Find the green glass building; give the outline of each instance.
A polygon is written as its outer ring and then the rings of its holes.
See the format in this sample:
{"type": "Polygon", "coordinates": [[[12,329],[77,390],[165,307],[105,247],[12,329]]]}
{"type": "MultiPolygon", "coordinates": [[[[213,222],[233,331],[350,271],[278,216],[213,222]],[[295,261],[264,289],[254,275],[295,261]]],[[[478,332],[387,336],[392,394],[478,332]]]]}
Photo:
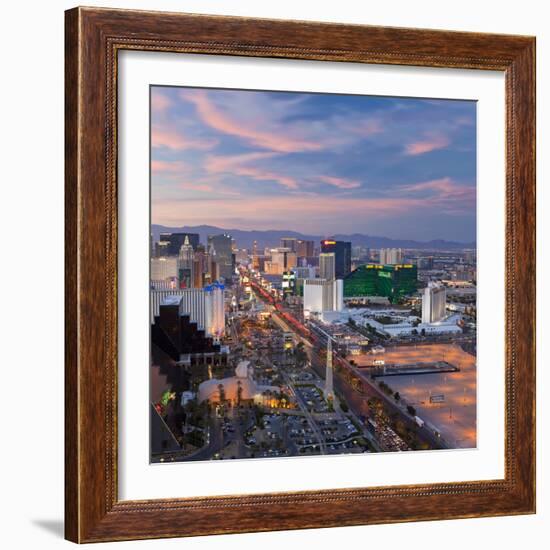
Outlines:
{"type": "Polygon", "coordinates": [[[398,264],[392,265],[370,264],[366,264],[359,267],[344,278],[344,298],[361,298],[371,296],[387,297],[392,303],[407,295],[414,293],[417,288],[417,266],[412,264],[398,264]]]}

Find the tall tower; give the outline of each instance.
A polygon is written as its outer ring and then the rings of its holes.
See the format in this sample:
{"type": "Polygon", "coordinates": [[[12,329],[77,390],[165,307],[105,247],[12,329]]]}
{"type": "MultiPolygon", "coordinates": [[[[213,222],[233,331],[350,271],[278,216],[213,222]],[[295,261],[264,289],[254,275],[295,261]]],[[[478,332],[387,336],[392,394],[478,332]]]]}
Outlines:
{"type": "Polygon", "coordinates": [[[227,282],[231,282],[232,277],[235,269],[235,260],[233,250],[234,241],[230,235],[223,234],[208,236],[207,241],[208,247],[212,246],[215,248],[216,256],[216,262],[218,270],[218,277],[223,277],[227,282]]]}
{"type": "Polygon", "coordinates": [[[319,256],[319,277],[328,281],[334,280],[335,276],[335,253],[321,253],[319,256]]]}
{"type": "Polygon", "coordinates": [[[435,323],[440,321],[445,317],[446,311],[446,291],[445,287],[436,283],[430,281],[424,291],[422,299],[422,323],[435,323]]]}
{"type": "Polygon", "coordinates": [[[328,336],[327,346],[326,369],[325,382],[324,395],[326,400],[333,399],[333,368],[332,345],[332,340],[330,336],[328,336]]]}
{"type": "Polygon", "coordinates": [[[253,268],[257,270],[259,267],[258,248],[257,242],[255,239],[253,243],[253,247],[252,264],[253,268]]]}
{"type": "Polygon", "coordinates": [[[181,288],[190,288],[194,286],[194,251],[193,247],[190,243],[187,235],[185,235],[184,243],[180,249],[178,259],[178,276],[181,288]]]}

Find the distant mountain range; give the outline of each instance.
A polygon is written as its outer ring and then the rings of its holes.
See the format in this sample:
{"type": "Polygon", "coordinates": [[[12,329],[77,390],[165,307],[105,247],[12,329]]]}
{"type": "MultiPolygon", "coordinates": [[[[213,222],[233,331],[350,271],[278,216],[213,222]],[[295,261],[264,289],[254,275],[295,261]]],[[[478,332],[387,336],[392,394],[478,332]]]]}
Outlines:
{"type": "Polygon", "coordinates": [[[318,242],[323,239],[329,237],[336,240],[351,241],[353,245],[374,248],[403,248],[429,250],[454,250],[468,248],[472,249],[476,247],[475,242],[466,243],[442,240],[420,241],[401,239],[394,239],[378,236],[373,236],[357,233],[349,235],[342,234],[330,235],[310,235],[292,231],[271,230],[259,231],[250,231],[234,229],[225,229],[207,225],[174,227],[152,224],[151,231],[156,242],[159,238],[160,233],[168,232],[175,233],[182,232],[199,233],[201,243],[206,243],[207,236],[223,233],[230,234],[236,241],[239,248],[251,248],[256,240],[259,248],[279,246],[281,238],[290,237],[318,242]]]}

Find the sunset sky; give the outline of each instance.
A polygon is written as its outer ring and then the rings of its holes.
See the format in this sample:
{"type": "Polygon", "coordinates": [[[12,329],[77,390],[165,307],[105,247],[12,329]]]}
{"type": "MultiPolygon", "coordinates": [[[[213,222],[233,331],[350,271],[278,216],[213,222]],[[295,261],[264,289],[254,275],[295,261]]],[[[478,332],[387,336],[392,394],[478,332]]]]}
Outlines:
{"type": "Polygon", "coordinates": [[[361,96],[167,87],[151,87],[152,223],[174,226],[207,224],[229,229],[287,229],[315,235],[362,233],[378,236],[423,240],[440,239],[464,241],[475,241],[476,125],[476,102],[361,96]]]}

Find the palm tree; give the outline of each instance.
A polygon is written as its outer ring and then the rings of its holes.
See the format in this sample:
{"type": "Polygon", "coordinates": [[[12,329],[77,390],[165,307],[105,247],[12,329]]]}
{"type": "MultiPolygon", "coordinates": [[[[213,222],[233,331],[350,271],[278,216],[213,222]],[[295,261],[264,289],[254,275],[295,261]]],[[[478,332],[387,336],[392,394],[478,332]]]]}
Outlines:
{"type": "Polygon", "coordinates": [[[241,402],[243,389],[242,387],[242,383],[239,379],[237,382],[237,403],[240,407],[241,402]]]}
{"type": "Polygon", "coordinates": [[[221,382],[218,386],[218,390],[219,400],[220,404],[223,404],[225,401],[225,389],[223,384],[221,382]]]}

